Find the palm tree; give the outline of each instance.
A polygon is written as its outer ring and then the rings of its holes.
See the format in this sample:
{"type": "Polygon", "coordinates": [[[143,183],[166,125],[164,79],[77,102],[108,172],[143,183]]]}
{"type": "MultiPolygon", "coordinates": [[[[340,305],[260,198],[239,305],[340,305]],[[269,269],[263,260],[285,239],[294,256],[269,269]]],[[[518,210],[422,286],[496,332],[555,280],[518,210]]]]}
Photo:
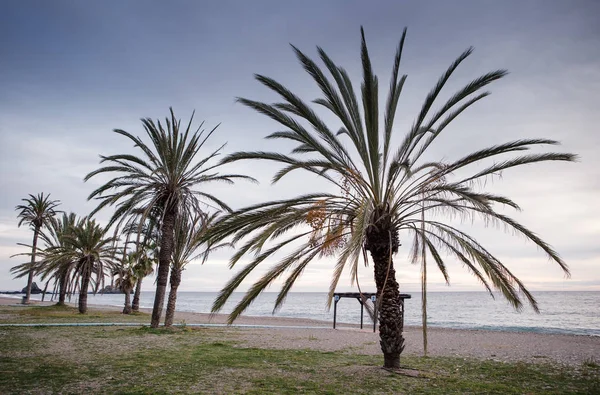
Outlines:
{"type": "Polygon", "coordinates": [[[160,121],[156,123],[149,118],[141,120],[152,145],[147,145],[139,138],[121,129],[113,131],[126,137],[141,151],[141,155],[121,154],[109,156],[101,156],[101,163],[108,164],[90,173],[85,177],[86,181],[99,174],[108,173],[114,175],[112,179],[92,192],[88,199],[97,199],[101,201],[93,213],[107,206],[116,204],[117,208],[110,221],[109,225],[116,223],[117,227],[129,218],[137,210],[143,209],[142,222],[154,210],[161,212],[159,251],[159,261],[156,291],[151,324],[153,328],[158,327],[163,306],[174,242],[174,226],[180,216],[188,216],[192,213],[202,212],[205,204],[213,204],[221,209],[230,210],[226,204],[210,193],[192,189],[213,182],[224,182],[231,183],[237,178],[253,179],[246,176],[231,174],[222,175],[216,172],[219,164],[209,165],[209,161],[218,155],[224,146],[220,147],[204,158],[197,160],[199,151],[218,126],[214,128],[204,137],[203,123],[196,130],[192,130],[193,114],[186,128],[181,131],[181,124],[171,109],[164,126],[160,121]]]}
{"type": "Polygon", "coordinates": [[[121,290],[125,295],[124,308],[122,312],[124,314],[129,314],[132,312],[131,293],[137,282],[137,276],[135,270],[135,266],[138,259],[136,252],[129,252],[112,273],[118,278],[115,283],[117,288],[121,290]]]}
{"type": "Polygon", "coordinates": [[[28,273],[28,278],[25,298],[23,303],[27,305],[30,301],[31,290],[34,273],[34,266],[36,259],[37,244],[39,235],[42,228],[47,225],[56,214],[56,207],[61,203],[57,200],[50,200],[50,194],[44,196],[44,192],[35,196],[30,193],[29,198],[21,199],[26,203],[16,206],[18,213],[17,217],[20,218],[18,225],[20,227],[23,223],[27,223],[34,232],[33,239],[31,257],[31,268],[28,273]]]}
{"type": "Polygon", "coordinates": [[[253,254],[250,263],[233,277],[221,291],[213,306],[213,311],[219,311],[232,293],[252,270],[279,251],[286,250],[286,255],[252,286],[230,314],[230,323],[243,312],[264,289],[286,272],[287,276],[275,303],[275,310],[281,306],[287,294],[306,267],[314,258],[338,255],[329,292],[330,302],[343,270],[349,266],[352,279],[357,280],[359,262],[371,256],[377,293],[380,342],[386,368],[398,368],[404,344],[403,331],[403,311],[393,258],[400,246],[400,234],[424,235],[423,242],[444,276],[448,280],[443,253],[456,258],[476,276],[492,295],[492,286],[500,290],[515,308],[521,308],[523,295],[536,310],[536,301],[523,284],[509,269],[473,238],[443,219],[459,216],[465,218],[481,217],[487,222],[502,225],[536,244],[568,274],[568,267],[551,247],[525,227],[497,210],[497,204],[518,209],[518,205],[508,198],[484,191],[484,179],[512,167],[544,161],[574,161],[575,155],[559,153],[538,153],[509,156],[538,146],[559,144],[550,139],[524,139],[481,149],[454,161],[427,162],[422,156],[452,121],[464,111],[489,94],[480,90],[507,74],[504,70],[493,71],[471,81],[453,95],[433,113],[431,108],[454,71],[472,52],[471,48],[462,53],[443,74],[426,98],[412,126],[401,138],[398,145],[392,144],[396,108],[406,77],[398,74],[406,30],[402,34],[394,60],[388,97],[382,110],[378,105],[378,80],[373,71],[364,33],[361,28],[361,54],[363,74],[360,97],[356,96],[349,76],[321,48],[317,50],[329,76],[311,59],[293,46],[296,56],[324,95],[312,102],[330,111],[341,124],[334,129],[329,128],[310,106],[275,80],[258,74],[255,79],[282,97],[282,101],[271,104],[240,98],[239,102],[273,119],[286,129],[268,135],[267,139],[281,139],[298,144],[289,156],[278,152],[240,152],[229,155],[221,163],[252,159],[272,161],[283,165],[273,178],[275,183],[296,169],[307,171],[330,183],[332,187],[327,191],[261,203],[237,210],[215,225],[209,237],[214,242],[232,236],[235,242],[243,242],[231,259],[231,267],[248,254],[253,254]],[[470,165],[497,159],[483,168],[470,165]],[[432,214],[421,218],[421,209],[432,214]]]}
{"type": "MultiPolygon", "coordinates": [[[[39,237],[44,242],[44,246],[38,253],[39,257],[36,261],[34,271],[41,275],[42,282],[47,280],[45,290],[51,281],[54,281],[53,294],[59,293],[59,299],[57,305],[65,305],[66,297],[70,286],[69,281],[74,262],[70,260],[65,260],[55,259],[55,251],[62,248],[67,248],[64,237],[69,234],[77,223],[77,219],[76,214],[72,213],[68,214],[64,213],[60,219],[55,217],[51,218],[49,225],[46,229],[41,231],[39,237]]],[[[31,263],[27,262],[11,268],[11,272],[14,273],[16,278],[23,277],[28,274],[31,268],[31,263]]],[[[31,253],[17,255],[31,255],[31,253]]]]}
{"type": "Polygon", "coordinates": [[[154,273],[154,266],[157,261],[158,254],[157,241],[160,237],[160,214],[159,210],[154,210],[146,217],[145,221],[141,221],[139,217],[143,217],[146,211],[145,209],[141,209],[135,211],[124,227],[123,232],[126,236],[126,243],[135,243],[135,249],[137,260],[134,269],[137,280],[132,305],[132,312],[139,312],[139,304],[143,279],[148,276],[154,273]],[[135,241],[131,240],[132,235],[136,237],[135,241]]]}
{"type": "Polygon", "coordinates": [[[134,269],[135,275],[137,279],[132,306],[132,312],[139,312],[139,303],[143,278],[154,273],[154,266],[157,261],[155,256],[156,252],[155,244],[142,244],[138,245],[137,256],[137,260],[134,269]]]}
{"type": "Polygon", "coordinates": [[[69,233],[63,235],[61,245],[44,250],[44,258],[51,265],[66,262],[73,262],[68,281],[70,285],[68,292],[73,293],[78,287],[79,293],[78,309],[84,315],[87,311],[87,295],[91,282],[95,293],[104,283],[104,279],[107,270],[111,269],[115,264],[115,257],[117,250],[115,246],[115,238],[106,236],[107,228],[101,227],[92,219],[84,218],[79,220],[69,233]]]}
{"type": "Polygon", "coordinates": [[[51,251],[56,248],[66,247],[64,237],[72,232],[73,227],[77,224],[77,217],[75,213],[63,214],[60,220],[54,218],[47,232],[42,232],[41,236],[44,241],[45,245],[44,249],[41,254],[42,258],[39,271],[42,276],[42,280],[48,278],[48,282],[54,280],[54,294],[58,289],[59,298],[57,305],[61,306],[65,305],[67,293],[68,293],[70,275],[74,262],[70,260],[61,261],[57,261],[50,259],[46,259],[46,255],[52,256],[51,251]]]}
{"type": "Polygon", "coordinates": [[[219,245],[207,246],[203,237],[213,224],[217,222],[220,213],[218,212],[209,215],[197,215],[192,219],[184,218],[176,226],[175,233],[173,255],[171,266],[171,273],[169,282],[170,288],[165,319],[165,326],[168,327],[172,325],[176,306],[177,291],[181,281],[183,271],[188,263],[195,259],[200,259],[203,264],[212,252],[228,245],[226,242],[219,245]],[[201,251],[198,250],[203,247],[201,251]]]}

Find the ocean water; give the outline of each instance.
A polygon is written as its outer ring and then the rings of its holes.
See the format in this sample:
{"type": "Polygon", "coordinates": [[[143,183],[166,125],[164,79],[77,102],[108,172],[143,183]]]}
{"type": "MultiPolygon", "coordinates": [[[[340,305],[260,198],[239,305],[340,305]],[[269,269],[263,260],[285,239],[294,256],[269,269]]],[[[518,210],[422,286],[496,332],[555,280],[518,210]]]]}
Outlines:
{"type": "MultiPolygon", "coordinates": [[[[600,336],[600,292],[548,292],[533,292],[541,312],[537,314],[527,307],[520,312],[515,311],[499,294],[494,300],[489,294],[482,292],[428,292],[428,326],[433,327],[550,333],[556,333],[600,336]]],[[[327,311],[327,293],[290,293],[281,309],[273,315],[280,317],[307,318],[333,322],[333,307],[327,311]]],[[[209,313],[217,292],[179,292],[177,306],[178,311],[209,313]]],[[[342,298],[337,305],[337,321],[341,323],[360,323],[360,304],[354,299],[342,298]]],[[[260,316],[271,316],[277,294],[267,292],[260,295],[254,303],[246,310],[245,315],[260,316]]],[[[421,293],[411,293],[412,298],[405,301],[405,325],[421,326],[421,293]]],[[[124,299],[123,295],[89,295],[88,304],[96,304],[122,306],[124,299]]],[[[142,307],[152,308],[155,292],[142,292],[140,303],[142,307]]],[[[235,304],[243,297],[243,293],[234,293],[221,312],[229,313],[235,304]]],[[[364,322],[367,327],[373,323],[365,310],[364,322]]],[[[38,299],[40,295],[32,295],[38,299]]]]}

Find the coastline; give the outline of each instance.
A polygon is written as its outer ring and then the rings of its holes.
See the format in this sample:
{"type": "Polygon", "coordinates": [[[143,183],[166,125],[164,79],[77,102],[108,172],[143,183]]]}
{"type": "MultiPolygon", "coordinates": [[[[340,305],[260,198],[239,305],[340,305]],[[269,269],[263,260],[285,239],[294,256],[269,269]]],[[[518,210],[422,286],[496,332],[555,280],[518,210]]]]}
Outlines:
{"type": "MultiPolygon", "coordinates": [[[[600,337],[596,336],[479,330],[430,327],[428,331],[428,356],[446,356],[512,362],[516,361],[578,365],[586,361],[596,361],[600,355],[600,337]]],[[[331,322],[297,318],[242,316],[230,327],[226,326],[220,330],[231,331],[245,346],[272,349],[309,349],[313,350],[351,352],[360,354],[377,355],[381,353],[378,333],[374,333],[368,324],[361,330],[357,324],[340,324],[333,330],[331,322]],[[269,326],[263,328],[234,325],[250,325],[269,326]]],[[[174,322],[178,324],[226,324],[227,314],[209,314],[186,312],[176,312],[174,322]]],[[[405,340],[404,355],[423,355],[422,331],[420,327],[406,326],[404,332],[405,340]]],[[[118,311],[115,306],[99,305],[89,305],[90,309],[118,311]]],[[[14,298],[0,297],[0,304],[18,305],[18,299],[14,298]]],[[[36,302],[32,305],[51,305],[55,302],[36,302]]],[[[149,314],[152,309],[139,309],[149,314]]]]}

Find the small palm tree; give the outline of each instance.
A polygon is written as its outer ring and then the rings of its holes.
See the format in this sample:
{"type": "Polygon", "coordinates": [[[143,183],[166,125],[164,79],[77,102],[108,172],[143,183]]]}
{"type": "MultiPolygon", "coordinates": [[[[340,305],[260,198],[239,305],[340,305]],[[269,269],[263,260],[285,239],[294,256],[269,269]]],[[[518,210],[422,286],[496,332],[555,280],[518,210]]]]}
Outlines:
{"type": "Polygon", "coordinates": [[[228,243],[224,243],[210,246],[205,243],[204,236],[211,226],[218,221],[219,212],[208,215],[198,215],[192,219],[185,218],[177,224],[175,232],[173,255],[171,266],[171,273],[169,282],[170,288],[165,319],[165,326],[168,327],[172,325],[176,307],[177,292],[182,278],[182,273],[188,263],[193,260],[200,259],[203,264],[206,260],[211,252],[229,245],[228,243]]]}
{"type": "Polygon", "coordinates": [[[37,244],[39,235],[42,228],[48,225],[57,212],[56,207],[61,203],[57,200],[50,200],[50,195],[45,195],[41,193],[36,196],[30,194],[29,198],[21,199],[26,203],[16,206],[18,213],[17,217],[20,219],[18,224],[19,228],[24,223],[28,224],[34,233],[33,237],[30,268],[28,272],[28,278],[25,298],[23,303],[27,304],[30,302],[31,290],[35,270],[34,266],[36,261],[37,244]]]}
{"type": "Polygon", "coordinates": [[[70,260],[61,261],[59,260],[46,259],[46,257],[52,257],[52,251],[57,248],[66,247],[64,239],[67,235],[71,234],[73,228],[77,223],[77,217],[75,213],[66,214],[65,212],[60,220],[54,218],[47,232],[42,232],[41,236],[45,244],[44,250],[40,253],[42,257],[39,270],[42,280],[54,281],[54,294],[58,290],[59,298],[57,305],[65,305],[67,292],[70,287],[69,281],[74,262],[70,260]]]}
{"type": "Polygon", "coordinates": [[[295,170],[305,170],[330,183],[331,187],[326,191],[257,204],[231,213],[214,226],[209,237],[213,242],[233,236],[234,241],[243,242],[231,259],[231,267],[248,254],[254,255],[250,263],[233,277],[221,291],[213,306],[213,311],[220,311],[232,293],[253,269],[283,249],[294,248],[251,287],[229,316],[230,322],[243,312],[265,288],[287,272],[287,276],[275,303],[275,310],[281,306],[294,283],[313,259],[333,255],[338,256],[330,288],[330,303],[343,269],[350,268],[352,279],[357,280],[359,263],[371,256],[377,293],[380,342],[386,368],[398,368],[404,344],[403,331],[403,311],[393,258],[399,247],[401,233],[422,241],[447,280],[444,252],[464,264],[492,294],[493,285],[518,309],[524,296],[536,310],[536,301],[523,284],[509,269],[473,238],[443,219],[458,216],[465,219],[482,218],[489,223],[502,225],[536,244],[568,274],[567,265],[549,245],[521,224],[496,209],[498,205],[520,209],[511,199],[484,191],[484,180],[506,169],[532,163],[550,161],[574,161],[575,155],[559,153],[539,153],[510,156],[541,145],[559,144],[550,139],[524,139],[484,148],[453,161],[426,161],[423,155],[456,117],[490,93],[481,90],[507,73],[503,70],[493,71],[473,80],[432,111],[442,90],[455,70],[471,54],[472,48],[461,54],[442,75],[426,98],[412,126],[400,139],[398,145],[393,146],[394,124],[397,106],[406,78],[399,71],[406,30],[401,37],[393,64],[389,93],[382,109],[379,105],[378,80],[373,71],[364,33],[361,28],[361,52],[363,79],[358,98],[347,72],[318,47],[318,53],[330,77],[311,59],[293,46],[297,57],[324,95],[312,102],[336,116],[338,123],[330,128],[307,103],[273,79],[260,75],[255,78],[283,99],[273,105],[242,98],[238,101],[283,125],[284,130],[269,134],[268,139],[282,139],[297,144],[290,155],[274,152],[240,152],[227,156],[222,163],[244,160],[267,160],[284,166],[272,178],[275,183],[295,170]]]}
{"type": "Polygon", "coordinates": [[[132,306],[132,311],[137,312],[139,311],[139,303],[143,279],[148,276],[154,273],[154,267],[157,262],[156,255],[156,247],[154,243],[150,244],[142,244],[138,245],[136,253],[137,259],[134,268],[135,275],[137,279],[132,306]]]}
{"type": "Polygon", "coordinates": [[[132,312],[131,297],[131,293],[138,280],[136,275],[135,268],[138,259],[135,252],[131,252],[124,257],[124,258],[117,267],[113,271],[113,275],[118,276],[114,285],[125,294],[125,298],[123,314],[129,314],[132,312]]]}
{"type": "Polygon", "coordinates": [[[193,116],[183,130],[172,109],[164,125],[147,118],[141,120],[152,145],[148,145],[139,138],[123,130],[113,130],[131,140],[140,151],[140,155],[120,154],[109,156],[101,156],[101,163],[108,164],[90,173],[85,177],[86,181],[99,174],[108,173],[115,177],[91,193],[88,199],[97,199],[101,201],[93,213],[107,206],[117,204],[117,208],[110,221],[109,225],[116,223],[118,226],[128,220],[135,211],[143,209],[142,221],[155,210],[161,212],[159,250],[159,261],[156,291],[151,324],[153,328],[158,327],[163,306],[174,242],[174,228],[178,218],[192,215],[203,211],[206,205],[213,205],[224,210],[231,210],[224,202],[208,192],[193,189],[215,182],[225,182],[230,183],[239,178],[254,180],[247,176],[232,174],[219,174],[216,170],[219,166],[208,163],[222,151],[223,145],[204,158],[198,158],[199,151],[217,127],[213,128],[204,136],[203,123],[194,132],[192,128],[193,116]]]}
{"type": "Polygon", "coordinates": [[[132,306],[132,312],[139,312],[139,304],[143,279],[148,276],[154,273],[154,266],[158,261],[158,253],[157,242],[160,238],[160,210],[155,210],[149,214],[143,222],[139,219],[144,216],[146,209],[136,210],[124,227],[123,232],[126,236],[127,243],[134,243],[137,260],[134,269],[137,279],[132,306]]]}

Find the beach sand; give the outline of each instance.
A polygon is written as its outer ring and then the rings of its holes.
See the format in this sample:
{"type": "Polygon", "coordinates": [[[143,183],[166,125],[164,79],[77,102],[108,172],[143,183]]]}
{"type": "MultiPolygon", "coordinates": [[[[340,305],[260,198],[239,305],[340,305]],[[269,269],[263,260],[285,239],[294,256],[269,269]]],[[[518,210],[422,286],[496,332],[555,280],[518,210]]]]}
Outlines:
{"type": "MultiPolygon", "coordinates": [[[[553,334],[543,334],[527,332],[510,332],[437,328],[429,327],[428,332],[428,356],[441,356],[468,357],[501,361],[514,361],[553,363],[577,365],[590,360],[600,361],[600,337],[591,336],[553,334]]],[[[276,317],[258,317],[242,316],[234,323],[245,325],[272,325],[278,328],[263,328],[231,327],[227,329],[245,346],[276,349],[310,349],[324,351],[345,351],[362,354],[380,355],[379,337],[368,324],[362,330],[356,325],[339,324],[334,330],[331,322],[303,319],[276,317]],[[312,328],[290,328],[299,326],[304,326],[312,328]]],[[[215,315],[184,312],[176,312],[174,323],[199,324],[207,323],[220,324],[226,323],[227,316],[220,314],[215,315]]],[[[405,355],[423,355],[422,331],[420,327],[405,327],[405,355]]],[[[19,299],[0,297],[0,304],[19,304],[19,299]]],[[[117,310],[115,306],[90,305],[90,309],[117,310]]],[[[141,310],[151,312],[150,308],[141,310]]],[[[42,304],[53,304],[48,301],[42,304]]],[[[43,303],[35,302],[37,306],[43,303]]]]}

